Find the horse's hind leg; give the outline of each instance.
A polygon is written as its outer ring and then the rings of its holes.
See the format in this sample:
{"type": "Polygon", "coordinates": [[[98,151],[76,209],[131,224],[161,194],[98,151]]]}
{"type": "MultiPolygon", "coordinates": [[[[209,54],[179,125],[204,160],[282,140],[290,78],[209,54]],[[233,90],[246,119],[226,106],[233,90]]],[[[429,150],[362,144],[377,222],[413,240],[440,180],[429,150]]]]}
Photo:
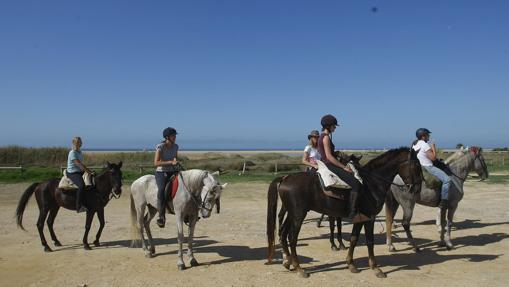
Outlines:
{"type": "Polygon", "coordinates": [[[353,273],[359,273],[359,271],[355,265],[354,264],[353,258],[354,250],[356,246],[363,224],[364,223],[355,223],[353,226],[350,239],[350,244],[347,257],[346,259],[346,263],[348,266],[349,270],[353,273]]]}
{"type": "Polygon", "coordinates": [[[328,218],[330,231],[329,240],[331,244],[331,249],[334,251],[338,251],[339,249],[336,245],[334,240],[335,240],[334,236],[335,226],[335,217],[329,216],[328,218]]]}
{"type": "Polygon", "coordinates": [[[55,246],[62,246],[58,239],[57,238],[53,228],[54,221],[56,217],[59,210],[59,206],[56,206],[50,209],[48,218],[46,222],[47,222],[48,227],[50,234],[55,246]]]}
{"type": "Polygon", "coordinates": [[[83,238],[84,249],[87,250],[91,250],[91,248],[88,242],[88,236],[91,226],[93,218],[95,214],[95,211],[87,211],[86,213],[86,217],[85,232],[83,238]]]}
{"type": "Polygon", "coordinates": [[[153,257],[150,251],[147,247],[144,235],[145,221],[145,211],[146,205],[144,205],[136,209],[137,217],[137,227],[140,234],[142,248],[145,252],[146,250],[145,257],[149,258],[153,257]]]}
{"type": "MultiPolygon", "coordinates": [[[[390,252],[392,252],[396,251],[396,249],[392,241],[392,230],[394,221],[394,217],[396,213],[399,206],[399,204],[395,199],[393,196],[388,196],[386,199],[385,211],[386,215],[386,243],[390,252]]],[[[388,191],[391,192],[393,191],[388,191]]]]}
{"type": "Polygon", "coordinates": [[[343,242],[342,235],[342,222],[341,217],[336,217],[336,223],[338,228],[337,239],[339,242],[339,250],[345,250],[347,249],[343,242]]]}
{"type": "Polygon", "coordinates": [[[454,247],[451,241],[451,229],[455,212],[456,211],[456,207],[452,208],[449,208],[447,211],[447,218],[446,227],[445,240],[446,248],[449,250],[453,249],[454,247]]]}
{"type": "Polygon", "coordinates": [[[45,253],[46,252],[52,252],[52,250],[48,245],[44,235],[44,223],[48,214],[49,210],[49,208],[43,204],[42,203],[39,207],[40,211],[37,223],[37,228],[40,236],[41,244],[43,245],[45,253]]]}
{"type": "Polygon", "coordinates": [[[303,216],[295,219],[291,221],[292,227],[289,235],[290,241],[290,247],[291,251],[292,263],[295,269],[299,274],[301,276],[305,278],[309,277],[309,274],[303,270],[300,266],[296,249],[298,238],[302,224],[303,221],[305,217],[305,215],[303,216]]]}
{"type": "Polygon", "coordinates": [[[100,224],[96,237],[95,241],[93,242],[94,246],[99,247],[100,245],[100,237],[102,233],[102,231],[105,225],[104,213],[104,209],[99,209],[97,212],[98,219],[100,224]]]}
{"type": "Polygon", "coordinates": [[[287,269],[289,270],[292,263],[292,261],[290,253],[288,246],[288,236],[290,229],[290,219],[287,217],[286,219],[280,227],[280,241],[283,251],[284,256],[283,261],[283,266],[287,269]]]}
{"type": "Polygon", "coordinates": [[[364,222],[366,240],[366,244],[368,249],[369,263],[370,268],[375,271],[376,276],[379,278],[383,278],[387,277],[386,275],[377,265],[374,253],[374,221],[369,221],[371,222],[364,222]]]}
{"type": "Polygon", "coordinates": [[[445,220],[447,210],[445,208],[441,208],[440,211],[440,223],[441,221],[440,230],[440,241],[439,246],[441,247],[445,247],[446,245],[445,238],[444,240],[445,226],[446,223],[445,220]]]}
{"type": "Polygon", "coordinates": [[[279,225],[278,234],[280,237],[284,220],[287,213],[287,211],[283,204],[282,205],[278,214],[278,221],[279,225]]]}
{"type": "Polygon", "coordinates": [[[152,209],[149,205],[148,209],[148,213],[145,215],[144,220],[144,225],[147,236],[149,243],[149,251],[151,255],[154,255],[155,253],[155,245],[154,245],[150,227],[150,223],[151,221],[157,213],[157,209],[153,208],[152,209]]]}
{"type": "Polygon", "coordinates": [[[320,228],[321,226],[321,224],[325,216],[325,214],[321,214],[321,217],[318,219],[317,223],[317,227],[320,228]]]}
{"type": "Polygon", "coordinates": [[[411,219],[413,214],[413,210],[415,205],[415,203],[411,203],[408,207],[403,206],[402,204],[404,214],[403,215],[403,220],[402,225],[406,233],[408,241],[409,241],[412,246],[414,251],[416,252],[420,252],[421,251],[419,247],[417,245],[415,241],[411,232],[410,227],[411,219]]]}

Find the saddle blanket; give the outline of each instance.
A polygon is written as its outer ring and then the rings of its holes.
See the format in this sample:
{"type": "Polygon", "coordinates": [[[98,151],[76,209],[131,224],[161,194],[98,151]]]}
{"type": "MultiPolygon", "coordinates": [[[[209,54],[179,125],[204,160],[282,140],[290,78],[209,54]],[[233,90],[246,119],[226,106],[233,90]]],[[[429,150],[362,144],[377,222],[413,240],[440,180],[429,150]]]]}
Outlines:
{"type": "MultiPolygon", "coordinates": [[[[61,179],[58,186],[59,189],[68,190],[77,189],[78,187],[67,177],[67,173],[65,169],[64,169],[62,178],[61,179]]],[[[83,179],[85,184],[85,186],[89,186],[93,185],[93,181],[92,176],[90,173],[85,172],[83,175],[83,179]]]]}

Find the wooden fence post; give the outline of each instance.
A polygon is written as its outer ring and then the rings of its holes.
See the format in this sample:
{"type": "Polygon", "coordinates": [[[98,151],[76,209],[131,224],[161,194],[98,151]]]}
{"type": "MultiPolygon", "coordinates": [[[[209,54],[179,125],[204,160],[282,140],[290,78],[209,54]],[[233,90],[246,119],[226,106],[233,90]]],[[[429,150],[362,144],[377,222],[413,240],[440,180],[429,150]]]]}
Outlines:
{"type": "Polygon", "coordinates": [[[274,174],[277,174],[278,172],[278,164],[276,160],[275,165],[275,169],[274,174]]]}

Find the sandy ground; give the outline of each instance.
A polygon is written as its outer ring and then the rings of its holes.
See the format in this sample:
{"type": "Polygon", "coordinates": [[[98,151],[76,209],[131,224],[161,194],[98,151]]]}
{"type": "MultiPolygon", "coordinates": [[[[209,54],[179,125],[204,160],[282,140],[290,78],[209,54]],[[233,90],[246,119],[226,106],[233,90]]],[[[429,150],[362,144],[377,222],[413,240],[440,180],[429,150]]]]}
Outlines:
{"type": "MultiPolygon", "coordinates": [[[[453,236],[454,250],[447,251],[437,246],[438,235],[433,222],[434,209],[419,206],[415,211],[412,231],[418,242],[423,248],[423,253],[414,254],[404,240],[404,233],[401,227],[395,229],[395,244],[399,251],[395,253],[389,253],[385,244],[384,223],[376,223],[376,251],[378,262],[389,278],[379,280],[367,266],[367,249],[362,244],[355,251],[356,264],[362,271],[358,274],[352,274],[345,268],[345,251],[330,251],[327,227],[317,228],[315,222],[318,214],[311,212],[301,231],[298,249],[303,266],[312,274],[308,279],[301,278],[295,273],[287,271],[279,264],[264,266],[266,251],[265,224],[266,220],[266,184],[231,184],[224,192],[221,214],[200,220],[197,226],[195,255],[201,266],[178,272],[176,264],[176,234],[173,217],[169,217],[167,228],[159,229],[153,222],[152,229],[158,245],[156,258],[147,259],[140,248],[129,248],[129,188],[125,188],[121,199],[112,201],[106,208],[106,225],[102,238],[103,246],[86,252],[81,245],[81,238],[83,233],[84,215],[61,209],[55,223],[55,230],[64,247],[55,247],[53,254],[43,252],[35,225],[38,211],[33,197],[30,202],[25,213],[24,222],[27,232],[17,229],[13,216],[18,199],[27,184],[0,185],[0,286],[121,286],[433,286],[507,286],[509,257],[506,253],[509,248],[508,232],[509,218],[507,186],[467,182],[465,196],[457,213],[453,236]]],[[[95,221],[89,241],[92,242],[99,222],[95,221]]],[[[352,225],[344,225],[344,231],[350,232],[352,225]]],[[[278,248],[278,259],[282,255],[278,248]]],[[[45,236],[49,239],[47,228],[45,236]]]]}

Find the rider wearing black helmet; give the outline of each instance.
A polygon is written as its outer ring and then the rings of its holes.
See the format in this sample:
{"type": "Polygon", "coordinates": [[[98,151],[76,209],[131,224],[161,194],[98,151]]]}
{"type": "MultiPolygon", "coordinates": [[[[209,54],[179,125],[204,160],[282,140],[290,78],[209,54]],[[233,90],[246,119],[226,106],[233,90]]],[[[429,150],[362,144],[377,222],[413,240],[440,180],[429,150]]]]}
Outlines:
{"type": "Polygon", "coordinates": [[[435,142],[433,141],[430,147],[429,140],[431,131],[425,128],[420,128],[416,130],[416,139],[413,144],[413,149],[418,152],[417,156],[422,167],[426,169],[430,173],[440,179],[442,183],[441,192],[441,199],[439,205],[442,208],[446,208],[448,201],[448,193],[451,181],[450,177],[446,173],[440,169],[434,166],[433,163],[436,159],[437,154],[435,142]]]}
{"type": "Polygon", "coordinates": [[[355,222],[365,221],[370,218],[358,212],[358,194],[362,191],[361,184],[355,177],[351,169],[340,162],[335,156],[335,147],[332,141],[331,136],[338,125],[337,119],[332,115],[329,114],[322,117],[321,122],[322,128],[322,132],[318,140],[318,149],[321,155],[321,159],[331,171],[337,175],[352,188],[350,195],[350,212],[348,217],[355,222]]]}
{"type": "Polygon", "coordinates": [[[156,146],[155,158],[154,159],[154,164],[157,168],[155,174],[156,183],[158,188],[158,194],[157,192],[158,202],[159,218],[157,221],[157,225],[162,228],[165,224],[166,200],[165,187],[172,175],[176,173],[177,158],[179,145],[175,144],[177,132],[174,128],[169,127],[163,130],[163,136],[164,140],[156,146]]]}

